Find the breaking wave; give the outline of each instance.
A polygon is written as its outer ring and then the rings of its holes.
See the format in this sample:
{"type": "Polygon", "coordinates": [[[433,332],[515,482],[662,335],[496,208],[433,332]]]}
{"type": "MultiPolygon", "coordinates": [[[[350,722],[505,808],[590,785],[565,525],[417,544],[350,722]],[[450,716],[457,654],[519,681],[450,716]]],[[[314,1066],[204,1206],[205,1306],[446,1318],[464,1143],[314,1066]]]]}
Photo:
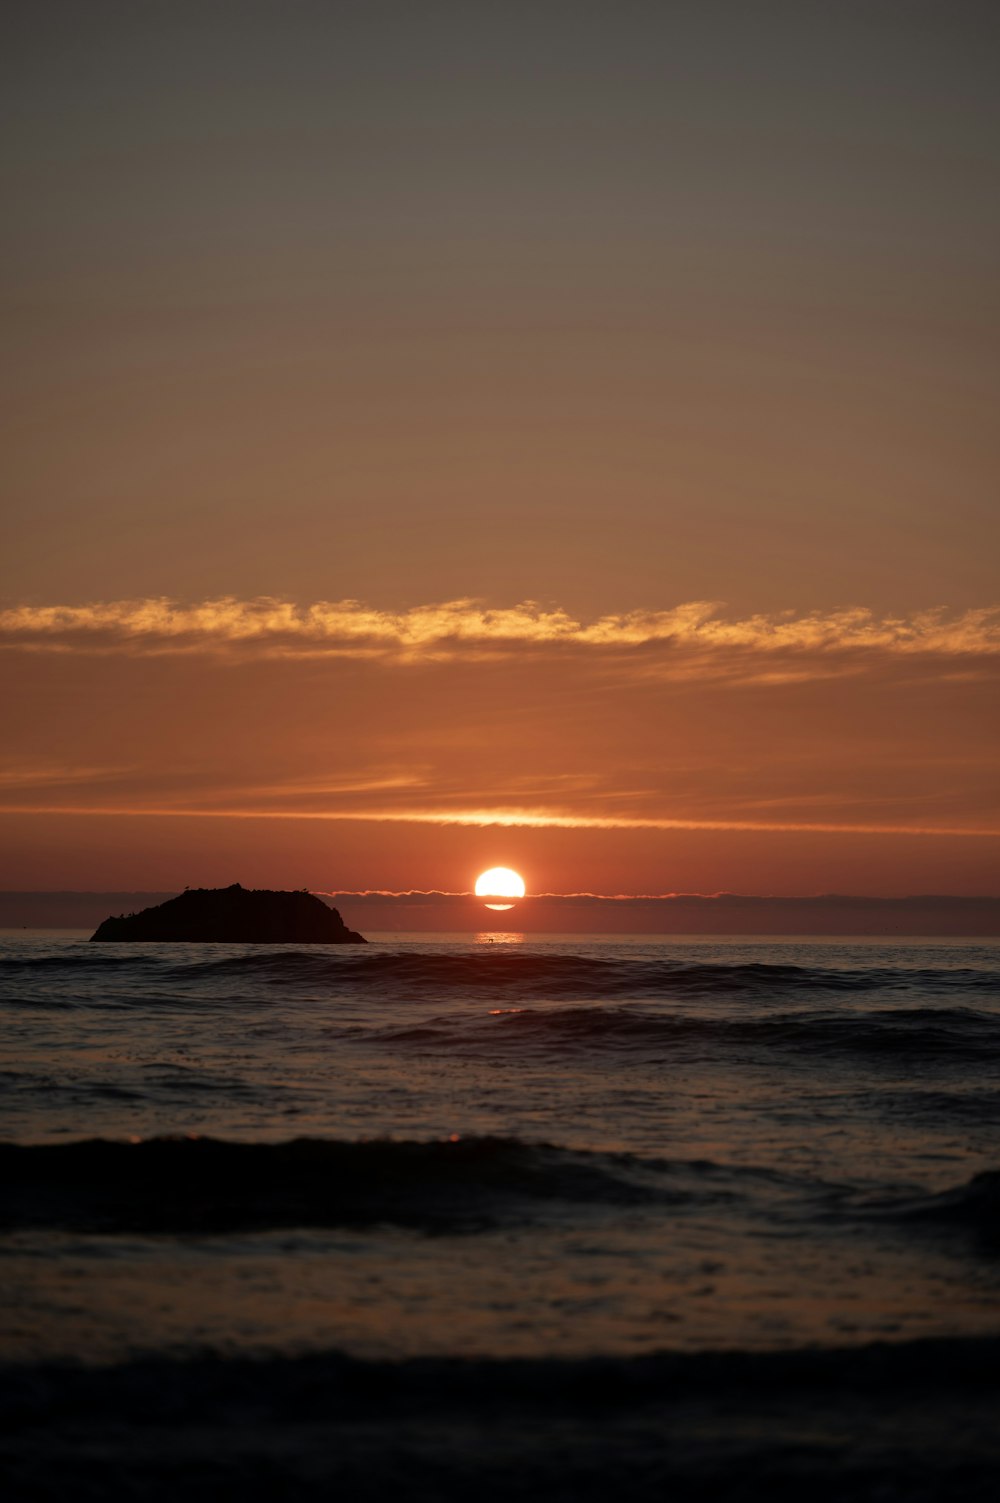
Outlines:
{"type": "Polygon", "coordinates": [[[874,1207],[875,1212],[900,1222],[919,1223],[959,1228],[970,1232],[990,1247],[1000,1249],[1000,1171],[990,1170],[978,1173],[965,1183],[940,1193],[874,1207]]]}
{"type": "MultiPolygon", "coordinates": [[[[0,1226],[70,1226],[100,1231],[215,1232],[289,1226],[334,1227],[383,1223],[426,1229],[475,1229],[549,1202],[611,1206],[675,1203],[690,1197],[691,1190],[669,1182],[665,1168],[626,1154],[588,1153],[511,1138],[472,1137],[430,1141],[298,1139],[276,1143],[169,1137],[130,1142],[96,1139],[49,1145],[0,1144],[0,1174],[5,1190],[0,1226]]],[[[695,1177],[710,1175],[714,1165],[688,1166],[695,1177]]]]}
{"type": "Polygon", "coordinates": [[[460,1137],[426,1140],[300,1138],[276,1142],[223,1140],[193,1135],[129,1141],[90,1138],[62,1144],[23,1145],[0,1142],[1,1227],[56,1227],[103,1233],[217,1234],[288,1227],[321,1228],[387,1225],[433,1232],[480,1232],[504,1221],[533,1219],[561,1206],[632,1209],[733,1205],[740,1201],[794,1197],[803,1211],[822,1209],[824,1216],[949,1224],[991,1241],[1000,1239],[1000,1171],[986,1171],[954,1189],[920,1198],[869,1202],[848,1186],[768,1168],[575,1149],[511,1137],[460,1137]]]}

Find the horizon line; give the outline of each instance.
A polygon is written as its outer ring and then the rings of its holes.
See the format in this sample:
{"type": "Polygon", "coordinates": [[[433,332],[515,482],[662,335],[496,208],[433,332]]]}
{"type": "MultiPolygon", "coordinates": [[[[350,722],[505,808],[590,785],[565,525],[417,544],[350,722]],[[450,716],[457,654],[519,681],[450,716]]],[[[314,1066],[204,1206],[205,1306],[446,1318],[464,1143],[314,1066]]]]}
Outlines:
{"type": "MultiPolygon", "coordinates": [[[[859,902],[881,904],[944,902],[965,904],[1000,902],[1000,892],[967,894],[939,892],[918,892],[886,895],[857,892],[759,893],[719,890],[714,892],[674,891],[659,893],[638,893],[550,892],[528,893],[512,902],[512,907],[535,901],[585,901],[616,904],[641,902],[662,903],[692,900],[708,903],[730,901],[755,903],[778,903],[859,902]]],[[[292,889],[246,888],[250,891],[304,891],[321,898],[380,899],[388,901],[404,899],[466,899],[482,902],[473,890],[455,891],[432,889],[324,889],[314,888],[292,889]]],[[[167,884],[159,887],[47,888],[20,889],[0,887],[0,898],[10,897],[77,896],[86,897],[112,895],[149,896],[221,889],[167,884]]]]}

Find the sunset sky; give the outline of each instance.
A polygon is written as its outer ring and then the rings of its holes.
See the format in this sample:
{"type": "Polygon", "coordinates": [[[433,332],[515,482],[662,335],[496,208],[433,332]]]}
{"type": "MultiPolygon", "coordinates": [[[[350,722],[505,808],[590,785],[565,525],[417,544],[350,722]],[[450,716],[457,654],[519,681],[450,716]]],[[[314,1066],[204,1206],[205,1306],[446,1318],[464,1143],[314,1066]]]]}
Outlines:
{"type": "Polygon", "coordinates": [[[0,888],[171,890],[189,884],[464,892],[484,866],[514,866],[534,893],[996,893],[1000,887],[998,489],[999,7],[979,0],[728,0],[272,0],[7,0],[1,16],[5,451],[0,660],[6,728],[0,755],[0,888]]]}

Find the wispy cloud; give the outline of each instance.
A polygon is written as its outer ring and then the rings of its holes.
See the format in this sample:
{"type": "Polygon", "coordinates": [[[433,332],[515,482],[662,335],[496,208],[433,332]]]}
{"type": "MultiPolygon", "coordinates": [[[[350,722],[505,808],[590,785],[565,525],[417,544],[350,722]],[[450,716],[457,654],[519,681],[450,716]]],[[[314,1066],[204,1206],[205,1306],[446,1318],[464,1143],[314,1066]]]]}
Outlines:
{"type": "Polygon", "coordinates": [[[122,803],[19,804],[0,807],[0,814],[242,820],[283,820],[474,827],[583,830],[737,831],[756,832],[998,838],[1000,826],[875,822],[834,822],[824,821],[687,818],[667,816],[593,815],[584,813],[506,808],[418,808],[284,809],[232,806],[218,807],[122,803]]]}
{"type": "MultiPolygon", "coordinates": [[[[1000,606],[949,614],[943,607],[906,616],[882,616],[859,606],[831,612],[759,614],[729,619],[718,602],[688,602],[662,611],[639,610],[580,621],[561,608],[548,608],[531,601],[496,610],[470,598],[416,607],[400,612],[380,611],[354,599],[305,605],[268,597],[246,600],[227,597],[188,605],[164,598],[78,605],[16,606],[0,612],[0,644],[52,651],[122,650],[137,653],[204,651],[253,646],[269,654],[389,657],[405,660],[555,646],[596,649],[685,648],[807,654],[867,651],[965,656],[1000,653],[1000,606]]],[[[796,670],[772,670],[779,680],[796,670]]]]}
{"type": "Polygon", "coordinates": [[[116,765],[74,765],[59,763],[7,763],[0,763],[0,789],[17,791],[33,788],[106,784],[122,778],[133,770],[130,766],[116,765]]]}

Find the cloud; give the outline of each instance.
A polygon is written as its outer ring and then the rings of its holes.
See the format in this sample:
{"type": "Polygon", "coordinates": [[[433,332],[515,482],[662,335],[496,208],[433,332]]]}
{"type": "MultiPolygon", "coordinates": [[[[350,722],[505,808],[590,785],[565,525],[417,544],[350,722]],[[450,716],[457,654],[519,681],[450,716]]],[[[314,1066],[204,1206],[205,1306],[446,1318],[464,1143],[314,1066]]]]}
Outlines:
{"type": "MultiPolygon", "coordinates": [[[[479,655],[496,656],[532,648],[568,648],[624,652],[694,650],[712,655],[727,651],[813,656],[846,653],[930,654],[965,657],[1000,654],[1000,606],[949,614],[943,607],[904,616],[880,616],[860,606],[829,612],[758,614],[733,620],[722,616],[720,602],[690,602],[660,611],[636,610],[582,621],[558,607],[547,608],[530,601],[495,610],[472,598],[414,607],[400,612],[380,611],[354,599],[301,605],[267,596],[245,601],[227,597],[188,605],[165,598],[63,606],[17,606],[0,612],[0,644],[44,651],[202,652],[252,648],[267,655],[387,658],[405,661],[479,655]]],[[[785,682],[809,671],[794,666],[767,669],[763,681],[785,682]]]]}
{"type": "Polygon", "coordinates": [[[614,815],[591,815],[579,812],[536,809],[496,808],[316,808],[219,807],[124,803],[90,803],[34,804],[21,802],[7,806],[0,804],[0,814],[254,820],[286,820],[472,827],[585,830],[705,831],[998,838],[1000,826],[935,824],[923,822],[842,822],[786,820],[725,819],[614,815]]]}
{"type": "Polygon", "coordinates": [[[297,821],[303,839],[360,838],[347,825],[381,827],[384,844],[408,827],[561,831],[682,832],[995,838],[1000,831],[992,768],[995,690],[986,680],[1000,676],[1000,611],[926,612],[902,619],[860,610],[731,618],[710,603],[582,620],[528,603],[498,612],[467,600],[387,614],[351,601],[309,606],[228,599],[190,607],[162,600],[73,607],[23,607],[0,614],[8,699],[31,693],[34,712],[11,722],[0,803],[6,814],[221,820],[236,840],[238,822],[297,821]]]}
{"type": "MultiPolygon", "coordinates": [[[[875,912],[912,909],[933,905],[958,911],[989,905],[1000,915],[1000,895],[976,895],[915,894],[896,896],[830,893],[787,896],[770,894],[677,892],[642,894],[576,892],[572,893],[533,893],[517,901],[518,911],[537,906],[548,908],[625,910],[728,909],[769,909],[779,906],[802,910],[820,907],[831,909],[865,909],[875,912]]],[[[398,891],[371,889],[355,891],[343,889],[317,890],[316,895],[331,902],[350,901],[372,907],[466,907],[470,900],[477,901],[472,891],[410,890],[398,891]]]]}
{"type": "Polygon", "coordinates": [[[12,790],[18,792],[24,789],[111,783],[134,770],[131,766],[118,764],[100,765],[73,765],[58,763],[31,762],[27,763],[0,763],[0,790],[12,790]]]}

